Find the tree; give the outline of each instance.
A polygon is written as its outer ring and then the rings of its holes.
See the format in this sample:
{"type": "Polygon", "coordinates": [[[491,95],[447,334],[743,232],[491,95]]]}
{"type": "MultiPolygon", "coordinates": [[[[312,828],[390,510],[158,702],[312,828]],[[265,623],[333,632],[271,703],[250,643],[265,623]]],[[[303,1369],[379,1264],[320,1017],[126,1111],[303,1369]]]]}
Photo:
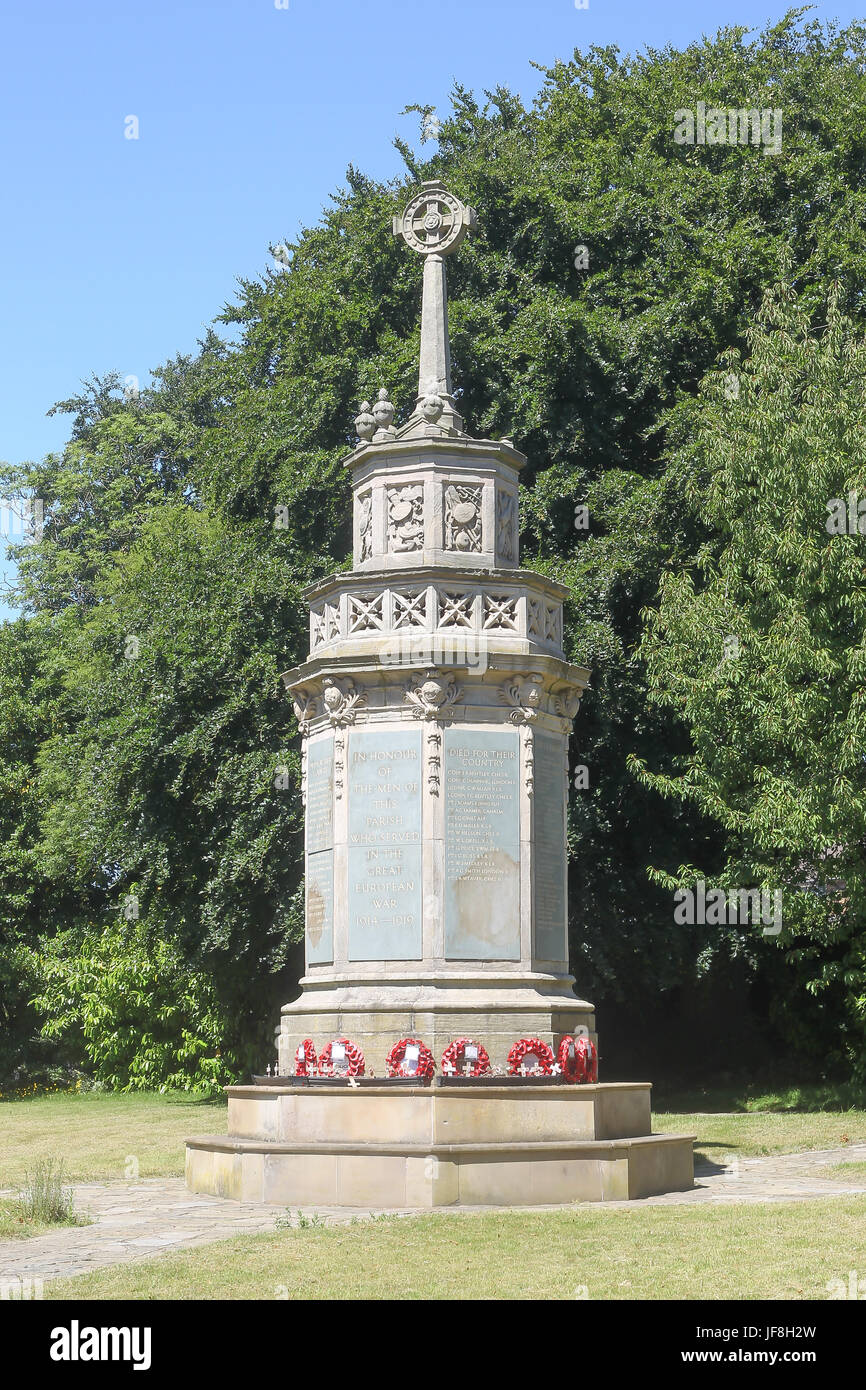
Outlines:
{"type": "MultiPolygon", "coordinates": [[[[732,352],[723,368],[709,375],[693,414],[694,437],[678,458],[693,511],[706,536],[692,567],[671,566],[663,578],[659,608],[649,611],[642,652],[649,671],[651,699],[686,724],[691,747],[668,771],[652,773],[639,763],[643,783],[712,817],[725,831],[725,859],[716,881],[725,888],[760,886],[780,895],[782,931],[748,947],[754,955],[780,945],[801,986],[817,999],[846,1056],[862,1079],[866,1074],[866,568],[866,342],[839,309],[840,291],[836,285],[818,325],[788,281],[767,296],[747,339],[748,355],[741,363],[732,352]]],[[[689,886],[707,873],[692,856],[675,874],[657,873],[659,883],[689,886]]],[[[803,1038],[803,1019],[815,1016],[799,995],[788,1001],[790,1033],[803,1038]]],[[[722,925],[719,935],[748,940],[751,927],[722,925]]]]}
{"type": "MultiPolygon", "coordinates": [[[[303,865],[299,762],[288,703],[279,678],[285,642],[299,642],[302,604],[286,560],[252,528],[182,506],[165,506],[149,519],[132,549],[96,587],[97,602],[66,662],[69,720],[40,749],[40,770],[46,803],[40,851],[50,874],[98,892],[106,927],[126,917],[147,929],[139,944],[168,939],[195,975],[203,972],[212,980],[213,1006],[221,1011],[223,1075],[263,1066],[271,1051],[269,1016],[284,999],[287,950],[301,935],[298,877],[303,865]]],[[[93,931],[91,918],[82,920],[69,957],[73,960],[93,931]]],[[[140,1082],[146,1072],[131,1068],[140,1082]]]]}

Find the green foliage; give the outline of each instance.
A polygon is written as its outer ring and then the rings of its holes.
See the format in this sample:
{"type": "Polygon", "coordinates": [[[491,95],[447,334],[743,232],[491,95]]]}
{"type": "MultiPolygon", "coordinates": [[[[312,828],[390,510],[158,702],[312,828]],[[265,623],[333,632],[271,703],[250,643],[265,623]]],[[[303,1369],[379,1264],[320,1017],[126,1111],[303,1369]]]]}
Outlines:
{"type": "Polygon", "coordinates": [[[38,848],[41,819],[46,804],[36,765],[39,749],[61,723],[60,662],[52,647],[50,623],[41,616],[0,626],[0,1080],[31,1078],[43,1081],[52,1075],[52,1050],[40,1036],[40,1017],[30,1004],[40,974],[32,946],[42,926],[50,930],[89,905],[88,890],[76,891],[65,881],[56,882],[46,873],[38,848]]]}
{"type": "Polygon", "coordinates": [[[44,950],[42,961],[43,981],[35,1003],[46,1014],[45,1034],[56,1039],[80,1033],[94,1076],[110,1088],[121,1090],[192,1090],[217,1091],[233,1074],[238,1059],[221,1055],[222,1021],[211,982],[202,972],[191,970],[176,946],[138,922],[116,921],[105,927],[59,934],[44,950]]]}
{"type": "MultiPolygon", "coordinates": [[[[643,646],[653,702],[674,712],[688,727],[691,748],[668,773],[642,773],[645,784],[696,807],[724,827],[726,857],[717,881],[723,886],[763,885],[783,891],[784,926],[778,941],[801,981],[833,1020],[858,1076],[866,1077],[866,627],[866,571],[856,509],[853,534],[848,533],[849,494],[866,495],[866,343],[840,311],[838,286],[815,327],[806,308],[788,284],[767,296],[757,322],[747,335],[748,356],[740,364],[734,355],[707,379],[693,413],[693,438],[680,457],[690,503],[707,536],[691,569],[675,567],[663,577],[659,609],[650,612],[643,646]],[[845,534],[832,533],[833,498],[844,501],[845,534]]],[[[656,875],[665,884],[695,882],[692,856],[675,874],[656,875]]]]}

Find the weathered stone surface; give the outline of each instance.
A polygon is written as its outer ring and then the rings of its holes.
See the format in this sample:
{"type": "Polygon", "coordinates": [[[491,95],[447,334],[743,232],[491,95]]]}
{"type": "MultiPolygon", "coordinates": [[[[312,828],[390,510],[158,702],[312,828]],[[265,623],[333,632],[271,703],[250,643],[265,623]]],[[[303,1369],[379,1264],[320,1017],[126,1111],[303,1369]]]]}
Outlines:
{"type": "MultiPolygon", "coordinates": [[[[458,1032],[480,1037],[500,1066],[517,1037],[532,1032],[555,1044],[571,1028],[595,1028],[591,1005],[574,996],[564,931],[564,770],[565,740],[588,674],[562,659],[562,604],[568,590],[551,579],[518,570],[518,473],[525,460],[510,441],[473,440],[464,433],[450,395],[443,253],[428,249],[461,223],[460,206],[432,184],[401,232],[427,260],[424,337],[432,369],[421,376],[415,412],[404,426],[370,434],[368,411],[360,413],[365,437],[349,459],[355,499],[355,570],[320,581],[311,591],[310,661],[284,677],[311,749],[324,732],[334,744],[333,910],[321,885],[332,869],[319,848],[308,855],[309,921],[307,965],[300,998],[283,1008],[280,1066],[291,1067],[298,1043],[308,1035],[321,1048],[337,1028],[357,1041],[377,1071],[397,1037],[420,1033],[438,1055],[458,1032]],[[359,777],[357,757],[368,739],[380,758],[402,755],[411,739],[415,776],[359,777]],[[534,809],[538,757],[547,780],[559,756],[555,790],[546,787],[540,811],[534,809]],[[557,839],[542,866],[537,861],[537,826],[557,839]]],[[[313,770],[307,798],[316,798],[313,770]]]]}
{"type": "MultiPolygon", "coordinates": [[[[376,981],[364,987],[348,982],[341,988],[308,989],[299,1001],[284,1007],[280,1044],[281,1068],[287,1072],[292,1071],[298,1043],[311,1036],[318,1052],[332,1037],[347,1035],[362,1049],[376,1075],[383,1076],[385,1057],[396,1039],[407,1036],[422,1037],[438,1061],[447,1045],[456,1037],[469,1035],[483,1041],[494,1065],[504,1068],[510,1048],[520,1036],[538,1036],[556,1050],[563,1036],[583,1028],[594,1035],[595,1019],[592,1005],[576,998],[564,983],[547,993],[541,987],[549,985],[543,976],[525,976],[517,967],[510,979],[501,975],[484,977],[477,972],[450,987],[444,977],[434,984],[417,979],[376,981]]],[[[442,976],[453,970],[456,963],[442,962],[442,976]]]]}
{"type": "Polygon", "coordinates": [[[630,1199],[693,1187],[692,1135],[650,1135],[649,1084],[628,1085],[444,1091],[426,1088],[352,1090],[268,1088],[266,1100],[254,1087],[230,1088],[230,1137],[188,1140],[188,1182],[194,1189],[250,1201],[304,1205],[320,1203],[351,1206],[430,1207],[445,1205],[527,1205],[630,1199]]]}
{"type": "Polygon", "coordinates": [[[540,960],[561,960],[567,955],[566,846],[566,800],[564,766],[565,750],[563,737],[540,731],[534,737],[534,873],[533,877],[534,903],[535,957],[540,960]]]}
{"type": "Polygon", "coordinates": [[[318,1087],[229,1087],[229,1132],[234,1137],[297,1143],[344,1143],[361,1142],[422,1144],[493,1143],[634,1138],[649,1135],[651,1128],[650,1083],[614,1083],[587,1085],[503,1086],[451,1089],[424,1086],[391,1088],[384,1084],[361,1089],[318,1087]]]}
{"type": "Polygon", "coordinates": [[[349,736],[348,767],[348,956],[351,961],[417,960],[422,958],[422,751],[420,730],[352,730],[349,736]]]}
{"type": "Polygon", "coordinates": [[[445,955],[451,960],[520,960],[520,813],[519,790],[520,743],[517,729],[464,730],[451,728],[444,731],[445,930],[445,955]]]}

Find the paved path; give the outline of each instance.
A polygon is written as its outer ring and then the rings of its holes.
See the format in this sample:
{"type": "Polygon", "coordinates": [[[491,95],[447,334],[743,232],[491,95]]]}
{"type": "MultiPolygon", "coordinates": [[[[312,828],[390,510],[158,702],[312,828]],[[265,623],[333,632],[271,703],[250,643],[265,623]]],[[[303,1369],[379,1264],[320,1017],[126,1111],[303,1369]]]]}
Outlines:
{"type": "Polygon", "coordinates": [[[866,1144],[851,1144],[840,1148],[754,1158],[731,1155],[717,1161],[695,1161],[695,1188],[690,1191],[666,1194],[633,1202],[607,1203],[606,1207],[695,1204],[768,1203],[861,1193],[866,1193],[866,1173],[846,1178],[828,1170],[837,1163],[866,1162],[866,1144]]]}
{"type": "MultiPolygon", "coordinates": [[[[188,1192],[181,1178],[141,1180],[135,1183],[80,1184],[74,1187],[77,1209],[93,1218],[90,1226],[60,1229],[41,1236],[22,1240],[0,1240],[0,1298],[14,1296],[17,1281],[73,1276],[98,1268],[146,1258],[164,1251],[199,1246],[240,1234],[274,1230],[281,1209],[261,1204],[232,1202],[188,1192]]],[[[694,1205],[789,1201],[866,1192],[866,1177],[845,1181],[826,1170],[837,1162],[866,1162],[866,1144],[853,1144],[841,1148],[762,1158],[730,1158],[727,1163],[696,1163],[696,1188],[633,1202],[609,1202],[595,1209],[602,1210],[653,1205],[694,1205]]],[[[342,1223],[371,1214],[337,1207],[315,1209],[322,1220],[342,1223]]],[[[491,1208],[440,1208],[442,1214],[465,1215],[491,1208]]],[[[557,1209],[533,1207],[525,1211],[557,1209]]]]}

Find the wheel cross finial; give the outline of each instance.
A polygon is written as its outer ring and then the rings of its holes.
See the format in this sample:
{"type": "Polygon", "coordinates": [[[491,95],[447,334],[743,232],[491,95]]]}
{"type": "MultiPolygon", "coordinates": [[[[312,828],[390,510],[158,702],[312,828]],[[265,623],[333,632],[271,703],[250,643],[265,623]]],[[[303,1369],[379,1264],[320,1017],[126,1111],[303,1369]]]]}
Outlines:
{"type": "Polygon", "coordinates": [[[474,210],[464,205],[437,180],[422,183],[422,191],[410,201],[400,218],[395,217],[393,223],[394,234],[402,236],[410,248],[425,256],[432,254],[447,255],[457,249],[470,229],[477,223],[474,210]]]}
{"type": "Polygon", "coordinates": [[[462,434],[463,424],[452,396],[445,257],[455,251],[476,223],[476,213],[450,193],[438,179],[422,183],[421,190],[408,204],[401,217],[393,217],[393,233],[402,237],[410,248],[423,257],[423,285],[418,395],[415,410],[400,437],[407,437],[406,429],[438,434],[462,434]]]}

